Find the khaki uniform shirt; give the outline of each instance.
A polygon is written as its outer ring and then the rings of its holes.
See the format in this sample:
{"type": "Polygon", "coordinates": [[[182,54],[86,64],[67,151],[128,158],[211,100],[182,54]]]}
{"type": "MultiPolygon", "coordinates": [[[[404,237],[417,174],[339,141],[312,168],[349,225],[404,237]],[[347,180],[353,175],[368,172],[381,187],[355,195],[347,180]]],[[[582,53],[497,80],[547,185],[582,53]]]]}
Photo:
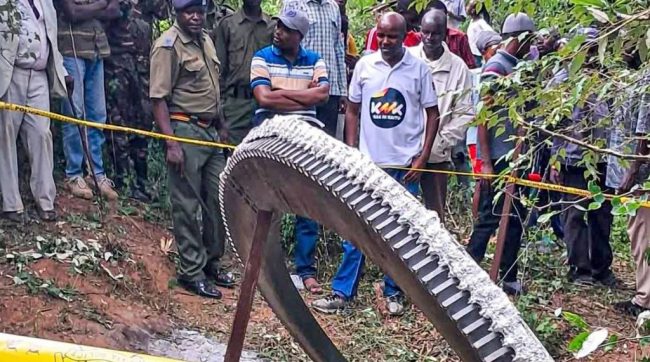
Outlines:
{"type": "Polygon", "coordinates": [[[153,46],[151,54],[149,96],[154,99],[165,99],[170,112],[179,112],[200,117],[201,119],[212,120],[216,118],[220,94],[218,81],[219,77],[219,62],[213,42],[205,30],[199,43],[175,24],[158,38],[153,46]]]}
{"type": "Polygon", "coordinates": [[[241,8],[240,10],[223,18],[214,32],[215,43],[222,70],[221,76],[224,93],[231,87],[250,88],[250,71],[252,58],[257,51],[271,44],[276,22],[266,14],[256,21],[249,19],[241,8]]]}

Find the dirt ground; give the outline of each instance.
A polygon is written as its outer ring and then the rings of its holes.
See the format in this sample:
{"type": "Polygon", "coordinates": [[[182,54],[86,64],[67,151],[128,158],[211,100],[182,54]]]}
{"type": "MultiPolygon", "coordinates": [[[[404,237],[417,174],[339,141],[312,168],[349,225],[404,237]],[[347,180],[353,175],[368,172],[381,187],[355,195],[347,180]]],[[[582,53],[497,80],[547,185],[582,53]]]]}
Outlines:
{"type": "MultiPolygon", "coordinates": [[[[49,224],[32,221],[22,228],[4,220],[0,221],[0,322],[1,332],[122,350],[140,351],[152,336],[170,334],[173,329],[195,329],[222,342],[227,341],[237,299],[237,291],[224,289],[224,299],[216,301],[196,297],[175,286],[174,271],[175,250],[167,225],[150,221],[140,204],[113,205],[111,214],[98,223],[97,206],[90,202],[75,199],[63,192],[58,198],[59,223],[49,224]],[[68,258],[47,254],[48,248],[57,248],[62,240],[82,240],[87,246],[97,241],[96,257],[68,258]]],[[[360,290],[360,297],[350,315],[316,316],[330,336],[351,360],[457,360],[453,353],[431,325],[413,308],[401,319],[386,317],[375,280],[379,280],[377,270],[370,268],[360,290]]],[[[553,286],[534,278],[532,288],[538,291],[523,301],[523,308],[537,321],[533,327],[558,360],[569,360],[573,358],[564,346],[577,332],[561,319],[553,316],[558,307],[578,314],[593,328],[604,327],[618,336],[618,342],[607,352],[597,351],[590,359],[606,361],[641,361],[644,354],[634,336],[634,321],[613,310],[608,303],[632,292],[626,290],[615,292],[598,289],[582,290],[565,286],[553,286]]],[[[302,360],[307,358],[258,296],[248,331],[246,347],[271,360],[302,360]]],[[[617,272],[629,286],[632,275],[628,263],[618,263],[617,272]]],[[[539,261],[531,264],[531,275],[550,272],[539,261]]],[[[76,250],[76,254],[88,256],[89,251],[76,250]]],[[[522,300],[517,300],[518,306],[522,309],[522,300]]]]}

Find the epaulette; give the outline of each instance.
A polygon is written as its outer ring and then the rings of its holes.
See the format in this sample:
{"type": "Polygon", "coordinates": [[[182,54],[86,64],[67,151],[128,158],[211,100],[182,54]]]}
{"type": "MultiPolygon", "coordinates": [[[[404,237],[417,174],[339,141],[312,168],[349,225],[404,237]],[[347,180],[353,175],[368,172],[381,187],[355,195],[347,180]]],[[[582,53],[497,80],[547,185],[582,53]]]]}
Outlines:
{"type": "Polygon", "coordinates": [[[167,31],[162,35],[159,43],[161,47],[169,48],[173,46],[178,36],[177,32],[173,31],[167,31]]]}

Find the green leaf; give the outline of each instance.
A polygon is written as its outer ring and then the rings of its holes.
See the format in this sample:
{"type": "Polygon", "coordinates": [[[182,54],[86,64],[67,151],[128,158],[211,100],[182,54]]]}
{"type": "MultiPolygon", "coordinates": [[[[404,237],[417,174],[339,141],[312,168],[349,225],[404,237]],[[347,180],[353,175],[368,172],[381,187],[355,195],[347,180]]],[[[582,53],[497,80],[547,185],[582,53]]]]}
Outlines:
{"type": "Polygon", "coordinates": [[[607,49],[608,41],[607,37],[602,37],[598,42],[598,50],[599,62],[604,65],[606,51],[607,49]]]}
{"type": "Polygon", "coordinates": [[[588,182],[588,191],[595,195],[596,194],[602,193],[602,191],[599,185],[597,184],[596,184],[593,180],[588,182]]]}
{"type": "Polygon", "coordinates": [[[616,196],[612,198],[611,203],[613,208],[617,208],[621,206],[622,204],[622,202],[620,196],[616,196]]]}
{"type": "Polygon", "coordinates": [[[577,53],[571,62],[569,70],[570,74],[571,77],[575,76],[577,73],[581,68],[586,58],[586,52],[584,51],[580,51],[582,52],[577,53]]]}
{"type": "Polygon", "coordinates": [[[538,217],[537,223],[539,224],[543,224],[547,223],[550,219],[551,217],[555,215],[555,212],[548,212],[550,213],[546,213],[538,217]]]}
{"type": "Polygon", "coordinates": [[[614,349],[616,346],[618,342],[618,335],[612,334],[609,338],[606,344],[604,345],[603,350],[604,352],[608,352],[614,349]]]}
{"type": "MultiPolygon", "coordinates": [[[[582,331],[587,332],[589,331],[589,326],[580,315],[571,312],[565,311],[563,311],[562,314],[563,318],[573,327],[577,328],[582,331]]],[[[585,339],[588,334],[588,332],[585,336],[585,339]]]]}
{"type": "Polygon", "coordinates": [[[594,195],[593,194],[593,198],[595,202],[599,203],[603,203],[605,201],[605,197],[603,193],[598,193],[594,195]]]}
{"type": "Polygon", "coordinates": [[[649,247],[645,249],[644,253],[644,257],[647,263],[648,262],[650,265],[650,247],[649,247]]]}
{"type": "Polygon", "coordinates": [[[567,346],[567,350],[574,353],[580,350],[585,341],[589,335],[589,331],[584,331],[575,336],[568,344],[567,346]]]}
{"type": "Polygon", "coordinates": [[[602,8],[606,6],[605,2],[601,0],[571,0],[571,2],[575,5],[586,6],[590,6],[598,8],[602,8]]]}
{"type": "Polygon", "coordinates": [[[589,7],[587,8],[594,18],[598,21],[602,23],[609,23],[609,18],[607,14],[608,13],[603,12],[603,11],[593,7],[589,7]]]}
{"type": "Polygon", "coordinates": [[[643,347],[650,345],[650,336],[644,336],[646,337],[642,337],[639,341],[639,344],[643,347]]]}
{"type": "Polygon", "coordinates": [[[601,203],[595,202],[591,202],[588,207],[589,212],[590,211],[599,209],[601,207],[601,203]]]}

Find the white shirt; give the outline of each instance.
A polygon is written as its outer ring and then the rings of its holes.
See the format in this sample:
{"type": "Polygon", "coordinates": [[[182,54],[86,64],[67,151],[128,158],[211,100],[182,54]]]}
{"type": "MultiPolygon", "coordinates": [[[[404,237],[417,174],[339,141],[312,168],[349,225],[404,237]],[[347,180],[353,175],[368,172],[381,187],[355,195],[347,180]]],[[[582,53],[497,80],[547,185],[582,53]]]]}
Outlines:
{"type": "Polygon", "coordinates": [[[438,132],[433,143],[428,161],[430,163],[451,162],[452,149],[460,142],[464,141],[467,128],[474,118],[474,107],[472,102],[473,80],[472,74],[463,60],[449,50],[447,45],[443,43],[444,52],[439,59],[435,60],[428,59],[421,44],[417,46],[408,48],[415,57],[421,59],[428,67],[432,76],[432,80],[437,97],[439,116],[439,123],[438,132]]]}
{"type": "MultiPolygon", "coordinates": [[[[465,0],[441,0],[446,7],[448,12],[458,17],[467,17],[465,6],[465,0]]],[[[460,25],[461,21],[448,17],[448,27],[458,29],[460,25]]]]}
{"type": "Polygon", "coordinates": [[[469,25],[467,30],[467,34],[472,54],[476,56],[482,56],[481,52],[478,49],[476,43],[478,38],[478,34],[484,31],[494,31],[492,27],[482,18],[478,18],[477,20],[472,20],[469,25]]]}
{"type": "Polygon", "coordinates": [[[433,87],[431,74],[426,64],[405,50],[402,60],[392,67],[382,59],[380,51],[361,58],[355,68],[349,91],[349,101],[361,104],[360,133],[360,151],[370,157],[378,166],[408,166],[422,150],[425,128],[424,109],[437,106],[437,97],[433,87]]]}

